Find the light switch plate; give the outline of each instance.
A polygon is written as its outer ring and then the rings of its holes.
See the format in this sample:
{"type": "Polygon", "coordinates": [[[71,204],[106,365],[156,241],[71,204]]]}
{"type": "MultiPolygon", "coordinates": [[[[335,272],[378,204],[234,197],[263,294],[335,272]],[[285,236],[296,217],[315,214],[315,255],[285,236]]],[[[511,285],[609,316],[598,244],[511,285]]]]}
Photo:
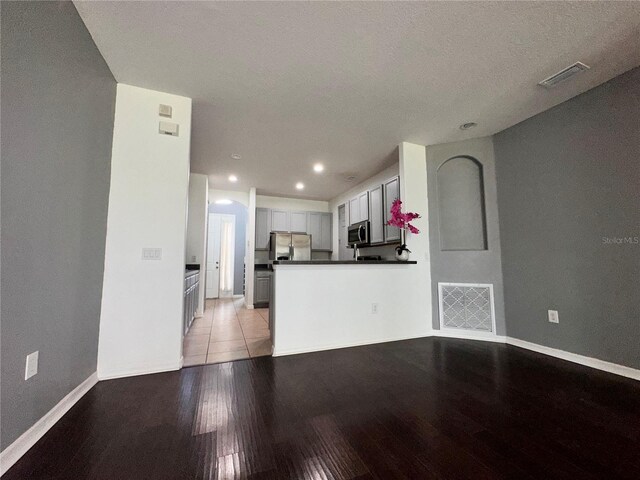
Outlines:
{"type": "Polygon", "coordinates": [[[26,356],[25,375],[25,380],[26,380],[37,374],[38,370],[39,351],[36,351],[26,356]]]}
{"type": "Polygon", "coordinates": [[[145,260],[161,260],[162,258],[162,249],[160,248],[143,248],[142,251],[142,259],[145,260]]]}
{"type": "Polygon", "coordinates": [[[554,310],[548,310],[548,321],[552,323],[559,323],[559,318],[558,311],[554,310]]]}

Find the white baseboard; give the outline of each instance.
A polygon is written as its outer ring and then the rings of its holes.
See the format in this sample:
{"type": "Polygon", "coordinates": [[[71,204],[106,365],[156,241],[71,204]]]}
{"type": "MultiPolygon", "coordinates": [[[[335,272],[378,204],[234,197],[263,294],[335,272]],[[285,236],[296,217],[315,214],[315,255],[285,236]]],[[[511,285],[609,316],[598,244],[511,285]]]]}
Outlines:
{"type": "Polygon", "coordinates": [[[384,339],[343,344],[339,344],[325,345],[317,347],[280,351],[276,351],[275,347],[273,347],[273,352],[272,356],[275,357],[300,354],[339,349],[363,346],[384,343],[422,338],[431,336],[431,332],[425,332],[424,334],[402,337],[384,339]]]}
{"type": "Polygon", "coordinates": [[[10,445],[0,453],[0,475],[3,475],[54,425],[59,421],[62,416],[76,404],[98,381],[98,377],[95,372],[68,394],[38,421],[10,445]]]}
{"type": "Polygon", "coordinates": [[[569,352],[537,344],[512,337],[493,335],[479,334],[475,332],[455,332],[438,330],[434,330],[433,335],[439,337],[466,339],[504,343],[540,353],[596,369],[636,380],[640,380],[640,370],[606,361],[569,352]]]}
{"type": "Polygon", "coordinates": [[[581,355],[537,344],[511,337],[507,337],[505,342],[511,345],[519,347],[547,355],[607,372],[636,380],[640,380],[640,370],[594,358],[581,355]]]}
{"type": "Polygon", "coordinates": [[[473,340],[490,341],[488,342],[505,343],[507,337],[498,335],[483,333],[479,332],[469,331],[444,330],[440,329],[441,330],[433,330],[433,336],[449,338],[453,338],[473,340]]]}
{"type": "Polygon", "coordinates": [[[100,381],[135,376],[159,373],[180,370],[183,364],[183,357],[179,361],[161,365],[150,366],[142,368],[129,369],[108,371],[109,372],[98,372],[98,378],[100,381]]]}

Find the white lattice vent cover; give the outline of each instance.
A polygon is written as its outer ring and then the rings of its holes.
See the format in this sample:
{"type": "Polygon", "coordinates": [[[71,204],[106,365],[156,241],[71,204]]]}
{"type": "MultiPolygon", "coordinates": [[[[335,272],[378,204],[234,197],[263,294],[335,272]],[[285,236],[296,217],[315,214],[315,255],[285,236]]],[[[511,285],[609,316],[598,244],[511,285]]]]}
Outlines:
{"type": "Polygon", "coordinates": [[[492,333],[495,333],[494,303],[493,294],[493,284],[469,284],[439,283],[439,298],[440,328],[492,333]]]}

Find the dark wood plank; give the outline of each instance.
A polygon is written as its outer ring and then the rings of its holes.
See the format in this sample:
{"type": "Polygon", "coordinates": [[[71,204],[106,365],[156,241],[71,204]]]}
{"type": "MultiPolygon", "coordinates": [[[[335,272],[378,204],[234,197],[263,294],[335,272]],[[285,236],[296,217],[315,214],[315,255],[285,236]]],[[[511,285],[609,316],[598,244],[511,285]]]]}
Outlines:
{"type": "Polygon", "coordinates": [[[55,425],[2,479],[16,479],[316,479],[573,479],[640,479],[640,383],[509,346],[464,340],[429,338],[279,358],[265,357],[222,364],[186,368],[181,371],[100,382],[55,425]]]}

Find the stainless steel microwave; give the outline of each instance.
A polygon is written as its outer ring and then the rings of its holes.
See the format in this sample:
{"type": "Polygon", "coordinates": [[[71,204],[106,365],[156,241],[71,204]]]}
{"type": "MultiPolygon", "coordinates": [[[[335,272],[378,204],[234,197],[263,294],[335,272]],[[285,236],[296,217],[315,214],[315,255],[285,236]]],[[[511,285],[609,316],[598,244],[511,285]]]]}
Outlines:
{"type": "Polygon", "coordinates": [[[349,246],[362,246],[370,244],[370,225],[368,221],[364,221],[352,225],[348,227],[348,242],[349,246]]]}

